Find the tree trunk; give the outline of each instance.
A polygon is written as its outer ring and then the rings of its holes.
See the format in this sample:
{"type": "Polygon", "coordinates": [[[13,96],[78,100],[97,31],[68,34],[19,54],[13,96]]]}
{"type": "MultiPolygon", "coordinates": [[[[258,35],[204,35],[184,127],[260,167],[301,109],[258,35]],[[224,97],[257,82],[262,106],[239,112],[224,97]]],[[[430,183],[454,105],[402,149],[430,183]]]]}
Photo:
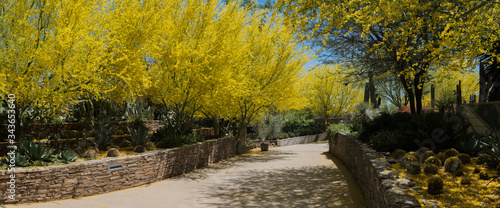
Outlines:
{"type": "Polygon", "coordinates": [[[247,122],[245,122],[245,119],[241,119],[238,127],[238,131],[236,135],[237,144],[236,145],[236,153],[239,154],[244,154],[248,152],[247,143],[247,136],[246,132],[247,122]]]}

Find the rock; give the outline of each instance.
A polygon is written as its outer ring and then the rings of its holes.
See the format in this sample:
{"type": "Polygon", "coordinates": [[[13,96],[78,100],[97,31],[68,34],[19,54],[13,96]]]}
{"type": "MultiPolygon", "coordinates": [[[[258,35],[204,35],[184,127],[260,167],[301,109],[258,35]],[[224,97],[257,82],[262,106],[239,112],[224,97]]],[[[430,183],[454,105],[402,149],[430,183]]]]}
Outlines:
{"type": "Polygon", "coordinates": [[[405,178],[401,178],[403,179],[396,179],[396,184],[404,187],[411,187],[415,186],[415,182],[413,180],[405,178]]]}

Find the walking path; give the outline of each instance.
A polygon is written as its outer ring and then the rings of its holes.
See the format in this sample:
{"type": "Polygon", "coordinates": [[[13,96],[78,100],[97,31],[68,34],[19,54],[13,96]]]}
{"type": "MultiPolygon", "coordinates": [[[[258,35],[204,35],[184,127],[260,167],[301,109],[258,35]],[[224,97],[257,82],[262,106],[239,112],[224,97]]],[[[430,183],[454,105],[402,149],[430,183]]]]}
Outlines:
{"type": "Polygon", "coordinates": [[[79,208],[92,208],[97,207],[116,208],[147,208],[166,207],[170,208],[183,207],[213,207],[232,208],[255,207],[295,207],[299,208],[312,207],[365,207],[359,188],[349,172],[339,161],[328,154],[328,143],[315,143],[274,148],[267,152],[258,152],[251,154],[239,156],[174,178],[143,186],[105,194],[77,199],[8,207],[79,208]]]}

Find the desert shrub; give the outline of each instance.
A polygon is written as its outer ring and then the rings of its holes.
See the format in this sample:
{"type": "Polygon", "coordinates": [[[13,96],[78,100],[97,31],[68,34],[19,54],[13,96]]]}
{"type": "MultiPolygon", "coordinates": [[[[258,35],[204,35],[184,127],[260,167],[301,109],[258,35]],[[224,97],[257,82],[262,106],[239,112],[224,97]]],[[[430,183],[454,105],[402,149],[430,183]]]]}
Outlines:
{"type": "Polygon", "coordinates": [[[421,168],[419,163],[409,163],[411,164],[407,165],[407,173],[414,175],[419,174],[421,172],[421,168]]]}
{"type": "Polygon", "coordinates": [[[436,155],[431,151],[426,151],[425,153],[421,154],[420,159],[421,163],[424,163],[429,157],[434,156],[436,155]]]}
{"type": "Polygon", "coordinates": [[[444,152],[445,154],[448,158],[451,157],[457,156],[459,153],[456,149],[452,148],[450,149],[449,149],[444,152]]]}
{"type": "Polygon", "coordinates": [[[442,193],[443,193],[444,189],[444,184],[443,179],[439,178],[441,177],[434,176],[430,178],[429,178],[427,182],[428,184],[427,192],[432,195],[436,195],[442,193]]]}
{"type": "Polygon", "coordinates": [[[433,164],[439,167],[442,163],[441,160],[434,156],[430,156],[432,157],[427,158],[424,163],[425,164],[433,164]]]}
{"type": "Polygon", "coordinates": [[[457,157],[451,157],[447,159],[446,160],[444,163],[444,168],[445,172],[449,172],[453,173],[459,169],[460,167],[461,169],[462,164],[459,158],[457,157]]]}
{"type": "Polygon", "coordinates": [[[395,149],[391,155],[391,157],[395,158],[393,159],[398,159],[398,160],[402,158],[407,152],[401,149],[396,149],[396,151],[395,149]]]}
{"type": "Polygon", "coordinates": [[[400,161],[400,167],[403,168],[407,168],[409,164],[414,163],[418,163],[419,161],[414,155],[410,154],[407,153],[400,161]]]}
{"type": "Polygon", "coordinates": [[[438,173],[438,169],[440,168],[434,164],[430,163],[426,163],[425,165],[424,163],[424,170],[423,168],[424,174],[429,175],[433,175],[438,173]]]}
{"type": "Polygon", "coordinates": [[[463,164],[469,164],[471,161],[471,159],[469,155],[464,153],[460,153],[457,157],[460,159],[463,164]]]}

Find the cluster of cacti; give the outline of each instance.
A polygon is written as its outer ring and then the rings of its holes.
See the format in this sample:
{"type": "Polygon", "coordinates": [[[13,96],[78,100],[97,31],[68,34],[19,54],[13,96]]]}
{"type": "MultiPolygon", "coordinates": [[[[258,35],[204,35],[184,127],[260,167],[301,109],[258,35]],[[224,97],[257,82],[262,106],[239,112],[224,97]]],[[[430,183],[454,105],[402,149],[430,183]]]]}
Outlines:
{"type": "Polygon", "coordinates": [[[400,167],[403,168],[407,168],[409,164],[414,163],[418,163],[419,161],[415,156],[414,154],[407,153],[400,161],[400,167]]]}
{"type": "Polygon", "coordinates": [[[417,160],[418,163],[420,160],[420,155],[418,153],[414,152],[410,151],[412,152],[408,152],[406,155],[414,156],[417,160]]]}
{"type": "Polygon", "coordinates": [[[434,156],[436,157],[442,162],[444,162],[448,157],[442,152],[439,153],[434,156]]]}
{"type": "Polygon", "coordinates": [[[444,162],[444,168],[445,172],[449,172],[453,173],[459,169],[460,167],[461,169],[462,164],[459,158],[454,156],[449,158],[444,162]]]}
{"type": "Polygon", "coordinates": [[[425,163],[424,166],[424,170],[423,170],[426,175],[433,175],[438,173],[438,171],[439,167],[434,164],[430,163],[425,163]]]}
{"type": "Polygon", "coordinates": [[[401,159],[407,152],[404,150],[400,149],[396,149],[396,151],[395,149],[391,155],[392,158],[400,160],[398,159],[401,159]]]}
{"type": "Polygon", "coordinates": [[[421,163],[425,163],[426,160],[430,157],[435,155],[434,152],[430,151],[427,151],[422,154],[420,159],[421,163]]]}
{"type": "Polygon", "coordinates": [[[428,193],[434,195],[438,194],[443,193],[444,189],[444,184],[443,180],[440,177],[434,176],[430,178],[429,178],[427,182],[428,182],[428,186],[427,191],[428,193]]]}
{"type": "Polygon", "coordinates": [[[409,163],[411,164],[407,165],[407,173],[410,174],[415,175],[420,173],[421,172],[421,168],[419,163],[409,163]]]}
{"type": "Polygon", "coordinates": [[[452,148],[447,150],[443,153],[448,157],[454,157],[458,155],[459,153],[456,149],[452,148]]]}
{"type": "Polygon", "coordinates": [[[459,153],[457,157],[461,160],[462,164],[469,164],[471,161],[471,159],[469,155],[464,153],[459,153]]]}
{"type": "Polygon", "coordinates": [[[425,164],[433,164],[439,167],[442,163],[442,161],[436,157],[434,156],[430,156],[432,157],[427,158],[424,163],[425,164]]]}

